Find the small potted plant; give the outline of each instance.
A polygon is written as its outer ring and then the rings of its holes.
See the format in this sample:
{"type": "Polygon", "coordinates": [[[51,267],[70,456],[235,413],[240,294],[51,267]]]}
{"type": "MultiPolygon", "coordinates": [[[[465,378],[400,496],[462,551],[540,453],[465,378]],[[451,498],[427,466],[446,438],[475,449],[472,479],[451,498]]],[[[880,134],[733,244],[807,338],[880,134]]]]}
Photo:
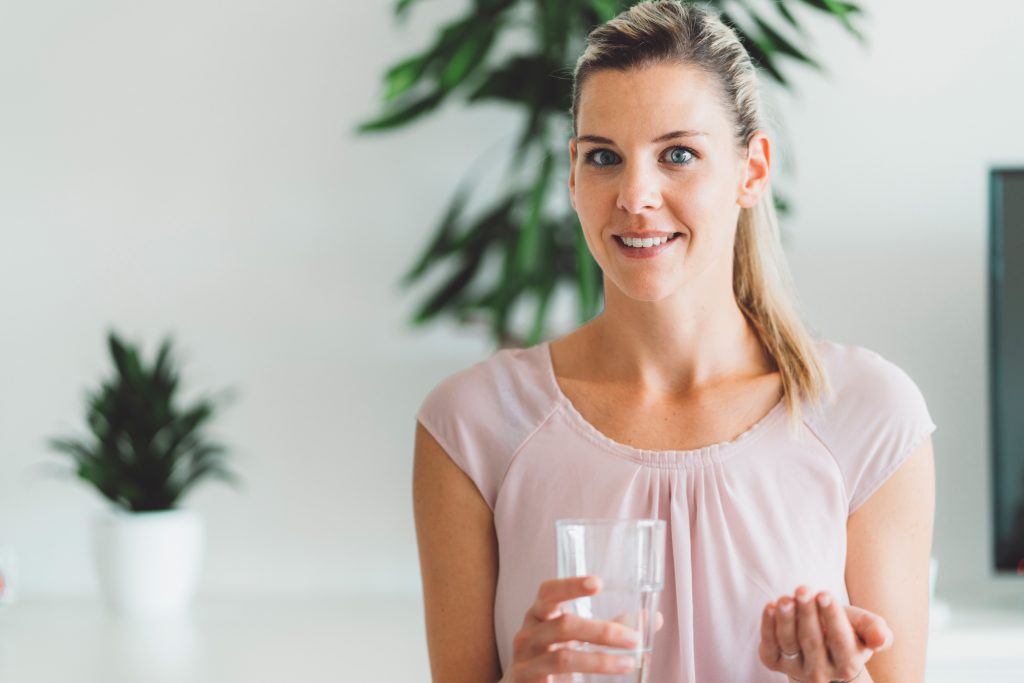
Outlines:
{"type": "Polygon", "coordinates": [[[189,405],[179,405],[177,398],[180,378],[172,358],[170,338],[163,342],[152,365],[146,366],[137,347],[122,341],[113,331],[107,339],[114,366],[114,374],[87,395],[85,416],[90,436],[50,438],[49,446],[72,459],[71,473],[89,484],[110,503],[110,510],[97,518],[94,527],[94,555],[102,591],[110,608],[118,614],[165,614],[185,611],[191,603],[198,583],[205,539],[204,520],[196,513],[179,507],[184,497],[202,480],[217,478],[236,484],[238,479],[224,466],[225,448],[209,439],[204,431],[217,409],[215,401],[205,397],[189,405]]]}

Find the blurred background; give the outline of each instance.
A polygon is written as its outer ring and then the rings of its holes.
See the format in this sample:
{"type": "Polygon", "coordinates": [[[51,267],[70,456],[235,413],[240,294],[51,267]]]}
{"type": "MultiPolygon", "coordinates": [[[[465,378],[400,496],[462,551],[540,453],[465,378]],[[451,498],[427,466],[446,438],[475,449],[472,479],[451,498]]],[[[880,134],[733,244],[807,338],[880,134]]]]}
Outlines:
{"type": "MultiPolygon", "coordinates": [[[[521,111],[496,101],[465,107],[451,101],[417,123],[385,134],[356,134],[356,127],[379,114],[385,70],[428,44],[440,27],[471,4],[465,0],[421,1],[397,22],[390,2],[70,2],[43,0],[0,4],[0,459],[0,545],[17,556],[17,600],[0,606],[0,680],[164,680],[361,680],[429,681],[411,495],[414,414],[425,395],[443,378],[495,351],[489,330],[444,318],[415,330],[410,324],[425,289],[403,290],[397,284],[426,246],[457,185],[470,168],[493,187],[522,123],[521,111]],[[45,438],[81,426],[83,393],[108,370],[105,334],[113,327],[144,344],[148,356],[168,332],[179,346],[186,394],[233,385],[239,397],[211,426],[229,448],[243,488],[204,483],[186,501],[206,521],[207,543],[195,614],[187,622],[162,620],[148,632],[102,613],[90,543],[92,524],[108,503],[83,484],[40,475],[37,464],[54,458],[45,438]]],[[[932,638],[934,681],[1019,674],[1009,644],[1024,644],[1024,578],[994,571],[989,397],[988,268],[992,168],[1024,168],[1019,38],[1024,6],[1015,0],[994,0],[970,15],[964,3],[864,0],[863,45],[822,12],[800,11],[809,47],[826,71],[787,62],[788,91],[765,79],[764,94],[778,124],[777,181],[793,208],[782,220],[787,253],[808,323],[821,336],[873,349],[905,369],[922,389],[935,423],[937,594],[953,615],[932,638]]],[[[555,292],[548,337],[578,324],[574,293],[555,292]]],[[[532,319],[526,307],[512,318],[532,319]]]]}

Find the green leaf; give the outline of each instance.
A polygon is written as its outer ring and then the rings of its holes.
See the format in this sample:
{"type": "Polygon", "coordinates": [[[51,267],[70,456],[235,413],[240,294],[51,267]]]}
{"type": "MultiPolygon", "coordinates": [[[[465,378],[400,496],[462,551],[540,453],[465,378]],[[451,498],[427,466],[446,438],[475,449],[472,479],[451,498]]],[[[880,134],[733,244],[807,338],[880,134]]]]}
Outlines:
{"type": "Polygon", "coordinates": [[[111,332],[108,338],[109,349],[117,370],[128,382],[133,383],[138,381],[142,372],[141,365],[137,353],[135,349],[123,343],[115,333],[111,332]]]}
{"type": "Polygon", "coordinates": [[[50,448],[64,454],[71,456],[78,467],[87,466],[92,463],[95,459],[93,452],[83,442],[68,438],[52,438],[48,440],[50,448]]]}
{"type": "Polygon", "coordinates": [[[569,11],[575,3],[567,1],[537,0],[537,8],[540,15],[540,19],[537,26],[540,30],[538,43],[544,53],[550,57],[560,60],[564,55],[566,43],[569,36],[568,31],[570,23],[569,11]]]}
{"type": "Polygon", "coordinates": [[[543,203],[549,189],[551,175],[553,164],[553,156],[550,152],[546,152],[539,172],[535,180],[530,199],[529,212],[526,220],[523,226],[517,246],[516,263],[519,272],[528,272],[531,262],[536,261],[540,238],[541,213],[543,209],[543,203]]]}
{"type": "Polygon", "coordinates": [[[544,336],[546,322],[550,302],[558,281],[558,274],[556,268],[557,255],[561,253],[563,248],[559,243],[558,236],[559,222],[547,220],[543,225],[543,239],[544,245],[536,271],[537,281],[533,288],[536,301],[533,324],[530,332],[525,341],[526,345],[531,346],[537,344],[544,336]]]}
{"type": "Polygon", "coordinates": [[[500,27],[500,21],[496,20],[489,24],[484,24],[481,29],[474,32],[457,48],[441,71],[439,80],[442,87],[446,89],[453,89],[467,78],[481,66],[493,44],[496,33],[500,27]]]}
{"type": "Polygon", "coordinates": [[[806,35],[804,30],[790,10],[784,0],[778,0],[772,4],[787,23],[800,33],[806,35]]]}
{"type": "Polygon", "coordinates": [[[433,110],[441,103],[449,92],[445,90],[438,90],[431,94],[420,98],[402,107],[396,109],[374,120],[359,125],[358,131],[362,132],[381,131],[396,128],[406,124],[433,110]]]}
{"type": "Polygon", "coordinates": [[[546,318],[550,301],[555,288],[556,280],[553,273],[547,272],[546,276],[540,285],[536,288],[537,302],[531,331],[527,339],[526,344],[530,346],[537,344],[543,337],[546,318]]]}
{"type": "Polygon", "coordinates": [[[542,55],[517,55],[490,71],[480,84],[466,97],[469,102],[490,99],[497,99],[548,111],[565,116],[570,105],[571,83],[567,78],[560,77],[564,67],[542,55]]]}
{"type": "Polygon", "coordinates": [[[398,0],[395,7],[394,11],[396,16],[401,17],[405,15],[414,3],[419,0],[398,0]]]}
{"type": "MultiPolygon", "coordinates": [[[[741,31],[738,31],[740,38],[756,66],[762,69],[777,82],[787,88],[790,84],[776,66],[770,52],[763,47],[761,42],[741,31]]],[[[730,20],[730,24],[736,27],[736,24],[730,20]]]]}
{"type": "Polygon", "coordinates": [[[183,496],[195,485],[201,480],[209,478],[216,478],[231,484],[237,485],[239,483],[238,479],[234,474],[217,464],[203,464],[193,469],[183,481],[175,487],[177,492],[173,499],[168,504],[173,505],[175,501],[183,496]]]}
{"type": "Polygon", "coordinates": [[[508,319],[513,303],[525,289],[525,282],[516,268],[516,251],[513,240],[509,240],[505,245],[505,257],[503,261],[502,275],[495,293],[494,301],[492,307],[492,334],[496,340],[501,340],[508,334],[508,319]]]}
{"type": "Polygon", "coordinates": [[[159,432],[161,436],[167,435],[166,441],[163,441],[159,458],[177,459],[179,449],[186,448],[190,442],[200,439],[198,433],[202,425],[212,418],[214,410],[212,405],[206,402],[202,402],[195,405],[159,432]]]}
{"type": "Polygon", "coordinates": [[[418,325],[422,324],[434,316],[444,308],[451,306],[475,274],[480,264],[480,255],[468,254],[463,258],[461,267],[421,306],[413,318],[413,324],[418,325]]]}
{"type": "Polygon", "coordinates": [[[385,102],[391,102],[417,84],[429,65],[429,54],[413,56],[396,64],[389,68],[385,75],[385,91],[384,98],[385,102]]]}
{"type": "Polygon", "coordinates": [[[617,16],[622,10],[618,0],[587,0],[587,4],[597,13],[600,22],[605,22],[617,16]]]}
{"type": "Polygon", "coordinates": [[[449,204],[445,214],[435,230],[434,237],[413,266],[403,276],[401,280],[401,286],[406,287],[416,281],[426,272],[430,265],[449,253],[453,242],[457,223],[470,196],[471,186],[465,181],[457,190],[449,204]]]}
{"type": "Polygon", "coordinates": [[[835,16],[846,29],[859,40],[863,42],[864,38],[863,34],[853,25],[850,19],[850,15],[863,14],[862,8],[855,4],[838,0],[801,0],[806,4],[828,14],[835,16]]]}
{"type": "Polygon", "coordinates": [[[836,0],[800,0],[805,4],[828,14],[838,16],[846,16],[850,14],[858,14],[862,12],[861,8],[853,3],[843,2],[836,0]]]}
{"type": "Polygon", "coordinates": [[[813,59],[800,50],[772,27],[755,15],[753,18],[759,28],[764,34],[770,42],[775,50],[815,67],[821,69],[820,65],[813,59]]]}
{"type": "Polygon", "coordinates": [[[188,454],[188,461],[195,465],[210,462],[218,462],[224,459],[227,452],[225,448],[218,444],[205,444],[194,447],[188,454]]]}
{"type": "Polygon", "coordinates": [[[597,290],[595,286],[596,272],[599,270],[586,242],[582,229],[576,220],[576,260],[577,282],[579,297],[579,318],[581,323],[590,320],[597,308],[597,290]]]}
{"type": "Polygon", "coordinates": [[[511,212],[521,198],[520,193],[512,193],[482,216],[464,233],[454,239],[451,252],[461,255],[461,264],[448,278],[420,307],[412,320],[412,325],[420,325],[432,318],[443,309],[453,306],[457,306],[465,301],[464,290],[476,272],[482,260],[482,256],[490,245],[498,243],[511,232],[511,212]]]}

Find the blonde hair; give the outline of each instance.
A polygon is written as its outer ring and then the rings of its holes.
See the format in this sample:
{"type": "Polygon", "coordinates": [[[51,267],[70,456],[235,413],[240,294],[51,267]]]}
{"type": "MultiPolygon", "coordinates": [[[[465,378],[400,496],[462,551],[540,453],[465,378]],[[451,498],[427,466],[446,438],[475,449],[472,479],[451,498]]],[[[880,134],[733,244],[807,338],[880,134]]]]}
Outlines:
{"type": "MultiPolygon", "coordinates": [[[[595,29],[587,36],[587,47],[575,66],[571,109],[572,133],[575,138],[581,90],[589,75],[604,69],[630,70],[667,62],[693,66],[712,78],[724,109],[730,114],[738,148],[745,149],[754,133],[767,127],[762,110],[756,67],[734,31],[713,10],[672,0],[642,1],[595,29]]],[[[733,288],[738,305],[779,370],[792,430],[797,430],[802,419],[801,400],[817,405],[832,392],[814,341],[794,308],[795,294],[781,242],[770,184],[758,205],[740,209],[735,240],[733,288]]]]}

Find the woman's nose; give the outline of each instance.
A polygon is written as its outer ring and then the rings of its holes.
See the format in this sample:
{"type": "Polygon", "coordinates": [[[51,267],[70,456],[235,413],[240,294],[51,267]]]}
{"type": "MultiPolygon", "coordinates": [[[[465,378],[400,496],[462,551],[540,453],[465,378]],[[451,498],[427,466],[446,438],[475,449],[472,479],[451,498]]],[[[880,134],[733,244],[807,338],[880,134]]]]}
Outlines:
{"type": "Polygon", "coordinates": [[[621,176],[619,191],[617,202],[617,207],[631,213],[639,213],[645,210],[655,210],[661,207],[661,191],[656,171],[637,164],[626,168],[621,176]]]}

